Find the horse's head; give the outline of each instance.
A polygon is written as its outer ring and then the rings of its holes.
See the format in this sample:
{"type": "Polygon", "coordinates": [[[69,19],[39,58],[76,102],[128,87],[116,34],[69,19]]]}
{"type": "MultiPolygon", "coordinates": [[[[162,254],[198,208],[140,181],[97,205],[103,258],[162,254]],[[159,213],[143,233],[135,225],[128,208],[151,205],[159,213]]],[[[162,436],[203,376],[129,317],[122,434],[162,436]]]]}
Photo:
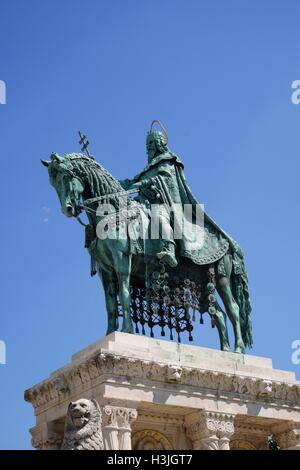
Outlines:
{"type": "Polygon", "coordinates": [[[42,164],[48,168],[51,185],[56,189],[61,205],[61,210],[67,217],[78,216],[81,211],[81,196],[84,190],[84,187],[82,182],[72,166],[72,160],[66,156],[64,157],[52,152],[50,161],[41,160],[42,164]]]}

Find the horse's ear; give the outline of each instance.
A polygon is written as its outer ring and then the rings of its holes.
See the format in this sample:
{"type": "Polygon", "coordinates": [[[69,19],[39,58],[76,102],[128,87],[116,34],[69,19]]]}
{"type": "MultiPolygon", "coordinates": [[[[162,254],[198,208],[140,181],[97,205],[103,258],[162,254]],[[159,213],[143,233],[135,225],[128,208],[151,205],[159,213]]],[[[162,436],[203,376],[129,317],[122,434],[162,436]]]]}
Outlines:
{"type": "Polygon", "coordinates": [[[54,160],[55,160],[59,162],[63,162],[64,160],[63,158],[59,156],[60,155],[55,152],[53,152],[50,157],[51,157],[52,162],[54,160]]]}
{"type": "Polygon", "coordinates": [[[41,162],[44,166],[48,167],[50,163],[49,161],[43,160],[41,158],[41,162]]]}

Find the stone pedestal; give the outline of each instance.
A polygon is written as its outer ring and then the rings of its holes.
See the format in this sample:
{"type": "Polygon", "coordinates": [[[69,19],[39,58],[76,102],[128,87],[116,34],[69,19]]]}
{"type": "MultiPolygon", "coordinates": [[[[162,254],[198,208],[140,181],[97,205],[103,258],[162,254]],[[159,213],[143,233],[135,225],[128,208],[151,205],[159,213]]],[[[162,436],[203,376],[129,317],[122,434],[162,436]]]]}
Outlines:
{"type": "Polygon", "coordinates": [[[33,447],[40,449],[59,449],[63,438],[64,420],[69,402],[81,398],[96,399],[102,410],[102,431],[106,449],[124,450],[133,448],[138,449],[181,450],[200,449],[228,450],[233,449],[267,449],[267,439],[271,434],[283,449],[300,449],[300,382],[296,382],[294,373],[273,369],[270,359],[215,350],[123,333],[115,332],[74,355],[70,363],[54,372],[46,379],[25,392],[25,399],[33,405],[36,417],[36,426],[31,429],[33,447]]]}

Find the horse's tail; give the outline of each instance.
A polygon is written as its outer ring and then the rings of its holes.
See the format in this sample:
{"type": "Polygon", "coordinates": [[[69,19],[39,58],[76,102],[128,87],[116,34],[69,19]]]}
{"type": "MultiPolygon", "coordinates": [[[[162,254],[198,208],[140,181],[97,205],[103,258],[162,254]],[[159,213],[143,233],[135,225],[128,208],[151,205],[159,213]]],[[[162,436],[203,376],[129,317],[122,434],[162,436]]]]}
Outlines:
{"type": "Polygon", "coordinates": [[[253,344],[252,328],[251,313],[252,310],[250,300],[247,275],[245,270],[243,261],[239,258],[238,262],[234,262],[234,266],[233,271],[231,277],[231,287],[233,295],[239,307],[239,311],[241,331],[242,337],[246,348],[251,348],[253,344]]]}

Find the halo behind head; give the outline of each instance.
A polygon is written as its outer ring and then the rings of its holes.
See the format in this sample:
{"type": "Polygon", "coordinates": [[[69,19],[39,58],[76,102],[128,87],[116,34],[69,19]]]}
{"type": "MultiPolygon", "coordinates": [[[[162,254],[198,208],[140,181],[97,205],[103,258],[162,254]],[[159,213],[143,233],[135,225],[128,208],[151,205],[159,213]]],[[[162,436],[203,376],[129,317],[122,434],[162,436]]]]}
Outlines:
{"type": "Polygon", "coordinates": [[[160,121],[158,120],[153,120],[151,124],[149,133],[151,133],[154,131],[152,130],[153,124],[157,123],[160,127],[164,134],[165,138],[165,144],[168,145],[168,136],[166,131],[164,127],[160,121]]]}

